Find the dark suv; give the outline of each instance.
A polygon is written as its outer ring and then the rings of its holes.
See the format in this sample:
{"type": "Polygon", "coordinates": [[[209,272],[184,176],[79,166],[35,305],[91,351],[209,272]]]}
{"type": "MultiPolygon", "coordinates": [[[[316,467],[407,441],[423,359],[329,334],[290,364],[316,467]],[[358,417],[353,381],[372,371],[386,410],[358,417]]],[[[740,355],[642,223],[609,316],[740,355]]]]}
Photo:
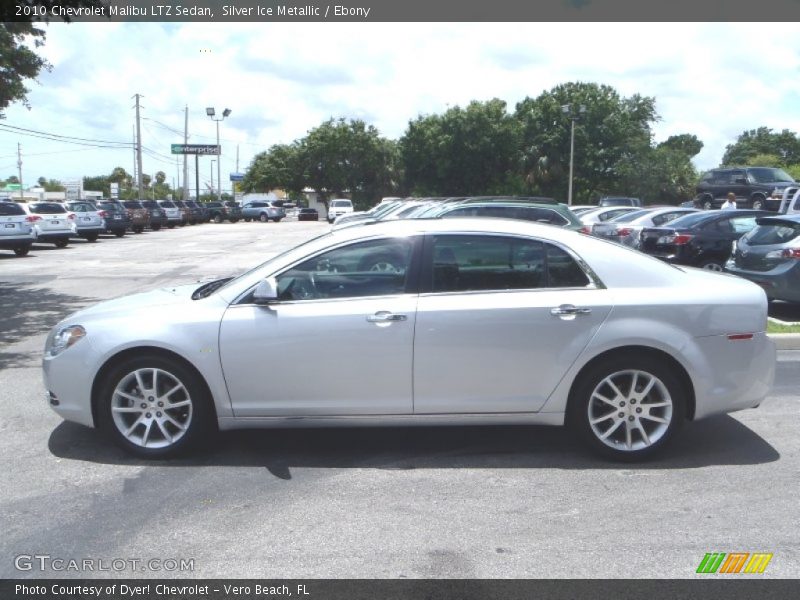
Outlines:
{"type": "Polygon", "coordinates": [[[235,202],[229,201],[221,202],[214,201],[206,203],[209,213],[209,218],[215,223],[222,223],[225,219],[235,224],[241,217],[241,208],[235,202]]]}
{"type": "Polygon", "coordinates": [[[725,202],[727,194],[731,192],[735,194],[737,199],[737,208],[747,208],[771,210],[777,212],[780,207],[780,198],[771,198],[773,191],[777,189],[781,192],[788,186],[796,184],[790,175],[778,168],[762,167],[725,167],[711,170],[704,174],[696,188],[695,207],[706,209],[718,208],[725,202]]]}

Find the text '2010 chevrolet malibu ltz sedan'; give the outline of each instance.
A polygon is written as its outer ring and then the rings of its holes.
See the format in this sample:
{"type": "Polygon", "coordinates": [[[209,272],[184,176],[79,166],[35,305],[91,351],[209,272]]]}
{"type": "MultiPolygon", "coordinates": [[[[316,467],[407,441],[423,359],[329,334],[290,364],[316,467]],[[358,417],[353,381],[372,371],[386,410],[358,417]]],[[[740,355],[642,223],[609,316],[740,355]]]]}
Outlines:
{"type": "Polygon", "coordinates": [[[329,232],[275,257],[237,278],[160,290],[104,302],[63,319],[48,336],[43,363],[49,404],[65,419],[106,430],[119,445],[142,457],[162,457],[185,451],[215,430],[235,428],[439,424],[567,424],[596,452],[623,460],[645,459],[665,446],[684,421],[757,406],[769,392],[774,377],[775,347],[766,335],[767,298],[758,285],[729,275],[669,265],[635,251],[584,235],[545,225],[498,219],[433,219],[390,222],[329,232]],[[270,372],[262,374],[265,357],[269,357],[270,372]]]}

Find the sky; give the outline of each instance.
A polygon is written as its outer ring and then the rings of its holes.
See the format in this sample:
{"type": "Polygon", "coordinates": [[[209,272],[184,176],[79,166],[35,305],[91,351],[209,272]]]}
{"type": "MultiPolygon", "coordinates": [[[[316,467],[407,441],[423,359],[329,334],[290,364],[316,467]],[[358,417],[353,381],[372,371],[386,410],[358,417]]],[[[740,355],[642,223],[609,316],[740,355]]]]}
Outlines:
{"type": "MultiPolygon", "coordinates": [[[[701,171],[718,165],[726,148],[745,130],[763,126],[800,132],[800,46],[796,41],[796,24],[658,23],[254,23],[53,23],[46,27],[47,43],[39,50],[53,66],[28,86],[30,110],[18,103],[9,107],[2,125],[105,142],[132,142],[135,118],[133,94],[141,94],[143,173],[165,172],[170,185],[182,178],[169,144],[183,142],[184,106],[189,106],[189,143],[215,144],[216,125],[206,116],[205,107],[229,108],[232,114],[220,124],[223,189],[229,189],[228,174],[235,171],[237,146],[242,173],[255,155],[277,143],[291,143],[330,117],[359,118],[377,127],[383,136],[398,139],[417,115],[441,113],[449,107],[498,97],[506,102],[510,113],[526,96],[535,97],[561,83],[579,81],[610,85],[625,97],[637,94],[654,97],[660,120],[653,125],[655,143],[680,133],[696,134],[705,146],[694,162],[701,171]]],[[[0,130],[0,180],[17,173],[17,143],[21,144],[24,184],[44,176],[62,181],[109,173],[118,165],[133,173],[133,151],[125,148],[91,148],[0,130]]],[[[211,157],[200,158],[201,187],[211,179],[211,157]]],[[[191,163],[190,186],[195,180],[191,163]]]]}

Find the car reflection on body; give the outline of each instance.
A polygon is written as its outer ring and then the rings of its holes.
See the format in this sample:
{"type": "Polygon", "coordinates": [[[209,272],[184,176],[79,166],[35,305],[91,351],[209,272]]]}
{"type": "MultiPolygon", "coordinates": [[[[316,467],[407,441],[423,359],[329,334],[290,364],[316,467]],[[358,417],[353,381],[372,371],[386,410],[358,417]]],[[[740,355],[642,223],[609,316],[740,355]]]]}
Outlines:
{"type": "Polygon", "coordinates": [[[682,270],[622,246],[551,226],[501,219],[400,220],[332,231],[281,254],[237,278],[154,291],[104,302],[63,319],[47,337],[43,367],[50,406],[65,419],[106,429],[118,444],[141,457],[169,456],[204,442],[216,428],[442,424],[570,424],[582,440],[599,453],[622,460],[645,459],[662,448],[685,421],[757,406],[768,394],[774,375],[775,347],[765,334],[767,302],[763,289],[741,278],[693,269],[682,270]],[[266,354],[270,356],[270,378],[258,376],[266,354]],[[307,368],[308,356],[336,357],[307,368]]]}

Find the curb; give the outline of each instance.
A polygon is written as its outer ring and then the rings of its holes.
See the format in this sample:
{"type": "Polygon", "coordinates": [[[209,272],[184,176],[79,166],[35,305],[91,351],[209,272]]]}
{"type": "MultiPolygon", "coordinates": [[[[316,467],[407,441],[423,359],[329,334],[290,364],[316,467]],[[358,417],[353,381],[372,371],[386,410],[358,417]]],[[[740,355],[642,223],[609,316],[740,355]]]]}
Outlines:
{"type": "Polygon", "coordinates": [[[800,334],[794,333],[790,333],[786,334],[768,334],[768,337],[775,342],[777,350],[800,350],[800,334]]]}

